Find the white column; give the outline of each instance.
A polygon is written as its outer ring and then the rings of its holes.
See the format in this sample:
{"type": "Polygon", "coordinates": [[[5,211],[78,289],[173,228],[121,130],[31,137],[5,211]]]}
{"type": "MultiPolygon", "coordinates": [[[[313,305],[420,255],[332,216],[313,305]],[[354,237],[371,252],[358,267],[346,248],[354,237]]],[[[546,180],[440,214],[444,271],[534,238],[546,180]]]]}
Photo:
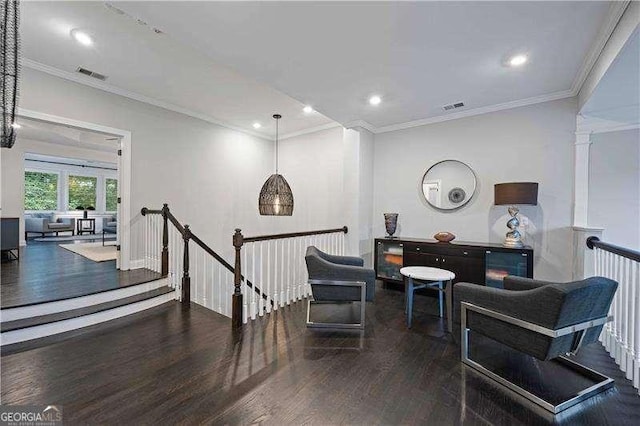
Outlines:
{"type": "Polygon", "coordinates": [[[586,227],[588,223],[588,203],[589,181],[589,161],[591,141],[591,132],[576,132],[576,139],[574,149],[574,213],[573,226],[586,227]]]}
{"type": "MultiPolygon", "coordinates": [[[[580,280],[594,275],[594,262],[593,251],[586,246],[586,239],[591,236],[602,237],[603,228],[588,227],[589,185],[589,172],[591,137],[591,131],[577,131],[574,149],[574,207],[573,230],[573,245],[574,249],[573,264],[573,280],[580,280]]],[[[577,125],[582,126],[580,118],[577,125]]]]}

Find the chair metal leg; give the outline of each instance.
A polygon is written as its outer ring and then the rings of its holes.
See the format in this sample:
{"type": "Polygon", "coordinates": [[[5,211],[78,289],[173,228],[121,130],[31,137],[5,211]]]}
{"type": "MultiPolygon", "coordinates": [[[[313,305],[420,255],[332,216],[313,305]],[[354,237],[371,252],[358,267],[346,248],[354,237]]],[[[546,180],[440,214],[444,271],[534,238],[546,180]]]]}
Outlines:
{"type": "Polygon", "coordinates": [[[598,382],[593,385],[582,390],[572,397],[556,405],[530,392],[483,366],[469,357],[469,334],[470,330],[467,326],[467,320],[468,308],[464,302],[461,308],[461,359],[463,363],[473,368],[485,376],[490,378],[512,391],[532,402],[555,414],[557,414],[591,397],[612,387],[614,383],[614,380],[574,361],[564,356],[558,357],[556,360],[573,370],[590,379],[598,382]]]}

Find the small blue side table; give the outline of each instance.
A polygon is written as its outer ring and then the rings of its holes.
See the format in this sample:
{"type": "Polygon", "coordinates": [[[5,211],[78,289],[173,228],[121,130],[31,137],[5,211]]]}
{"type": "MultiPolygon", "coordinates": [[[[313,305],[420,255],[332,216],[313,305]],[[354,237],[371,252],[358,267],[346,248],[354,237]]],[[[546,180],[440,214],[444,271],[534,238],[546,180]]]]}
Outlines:
{"type": "Polygon", "coordinates": [[[448,331],[452,333],[452,289],[453,285],[452,281],[455,277],[454,273],[450,271],[438,268],[430,267],[413,266],[411,267],[403,267],[400,271],[404,279],[405,285],[405,311],[407,318],[407,326],[411,329],[414,291],[424,288],[430,288],[439,291],[439,316],[443,318],[443,296],[446,297],[448,331]]]}

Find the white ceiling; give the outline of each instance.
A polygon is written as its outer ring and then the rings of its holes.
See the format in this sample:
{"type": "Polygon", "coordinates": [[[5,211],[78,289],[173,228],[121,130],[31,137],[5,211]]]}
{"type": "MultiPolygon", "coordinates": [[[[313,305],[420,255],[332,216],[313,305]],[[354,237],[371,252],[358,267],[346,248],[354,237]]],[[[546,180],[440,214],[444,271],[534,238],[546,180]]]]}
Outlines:
{"type": "Polygon", "coordinates": [[[594,55],[591,49],[607,38],[605,29],[614,8],[610,2],[249,2],[150,2],[115,2],[113,5],[127,13],[121,16],[100,2],[22,2],[22,38],[26,65],[46,70],[63,70],[62,75],[117,89],[136,98],[256,134],[251,123],[261,121],[265,126],[256,132],[265,137],[273,136],[272,112],[282,113],[281,132],[285,134],[332,125],[332,119],[344,125],[362,125],[378,132],[408,122],[435,119],[451,114],[440,107],[453,102],[465,101],[464,113],[529,99],[548,99],[575,95],[594,55]],[[85,30],[95,38],[95,45],[88,49],[70,40],[69,32],[73,27],[85,30]],[[512,53],[527,52],[531,62],[519,69],[506,68],[502,63],[512,53]],[[74,73],[78,65],[108,75],[107,85],[74,73]],[[375,93],[384,97],[378,108],[367,105],[367,97],[375,93]],[[321,112],[306,116],[301,109],[307,103],[321,112]],[[161,29],[165,34],[155,34],[153,27],[161,29]],[[134,17],[146,22],[138,25],[134,17]]]}
{"type": "Polygon", "coordinates": [[[590,97],[581,110],[581,114],[586,117],[593,117],[626,124],[640,124],[640,27],[636,29],[614,61],[601,79],[590,97]]]}
{"type": "Polygon", "coordinates": [[[22,138],[36,141],[83,148],[107,152],[116,153],[119,147],[119,139],[113,136],[67,126],[25,118],[19,118],[20,127],[17,131],[18,139],[22,138]]]}
{"type": "Polygon", "coordinates": [[[57,2],[21,2],[21,25],[22,47],[26,65],[46,70],[50,67],[63,71],[74,78],[100,87],[123,89],[125,94],[235,128],[272,139],[274,131],[272,115],[277,112],[283,115],[280,125],[282,134],[333,123],[319,113],[304,114],[302,110],[304,105],[267,85],[245,77],[227,67],[217,64],[205,55],[177,42],[168,34],[157,34],[147,25],[138,24],[135,20],[107,8],[103,2],[78,2],[61,1],[57,2]],[[75,27],[90,33],[96,42],[90,47],[82,46],[71,39],[70,32],[75,27]],[[79,66],[108,76],[106,84],[75,72],[79,66]],[[265,126],[256,131],[252,126],[257,120],[265,126]]]}
{"type": "Polygon", "coordinates": [[[303,102],[311,104],[319,111],[344,125],[363,121],[378,129],[411,121],[446,115],[441,106],[463,100],[467,110],[541,96],[567,96],[575,94],[574,82],[580,75],[583,64],[608,16],[611,2],[512,2],[134,2],[120,2],[117,6],[158,26],[181,42],[196,47],[215,61],[228,65],[248,76],[258,79],[303,102]],[[528,53],[531,62],[519,69],[506,68],[502,63],[511,55],[520,52],[528,53]],[[376,108],[367,104],[367,98],[374,93],[383,96],[383,103],[376,108]]]}

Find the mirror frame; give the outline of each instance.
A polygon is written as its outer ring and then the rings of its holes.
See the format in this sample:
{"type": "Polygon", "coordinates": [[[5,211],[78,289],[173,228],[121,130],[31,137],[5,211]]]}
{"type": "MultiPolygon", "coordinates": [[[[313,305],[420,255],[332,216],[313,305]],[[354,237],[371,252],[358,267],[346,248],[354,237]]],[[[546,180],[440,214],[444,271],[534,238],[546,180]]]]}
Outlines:
{"type": "Polygon", "coordinates": [[[459,160],[451,159],[446,159],[437,162],[427,169],[422,178],[420,182],[420,192],[427,205],[439,211],[444,212],[452,212],[460,209],[467,205],[473,199],[476,194],[478,190],[478,181],[477,176],[474,170],[467,164],[459,160]],[[424,191],[424,182],[427,175],[433,168],[445,162],[454,162],[462,164],[470,170],[473,176],[474,185],[474,189],[466,201],[459,205],[453,208],[446,208],[438,207],[430,203],[424,191]]]}

